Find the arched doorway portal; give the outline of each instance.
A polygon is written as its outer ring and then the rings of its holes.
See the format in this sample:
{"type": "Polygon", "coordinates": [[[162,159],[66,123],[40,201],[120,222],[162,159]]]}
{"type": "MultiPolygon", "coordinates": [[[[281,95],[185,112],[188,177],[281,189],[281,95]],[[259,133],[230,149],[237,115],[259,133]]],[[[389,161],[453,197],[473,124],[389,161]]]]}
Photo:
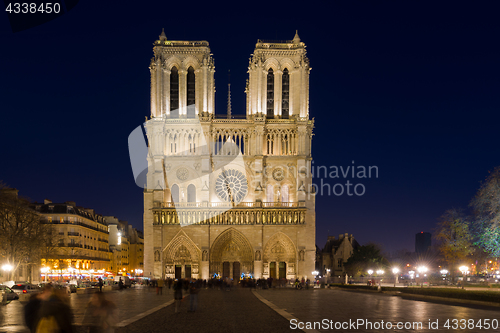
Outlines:
{"type": "Polygon", "coordinates": [[[210,276],[214,276],[216,274],[223,278],[231,278],[234,280],[238,280],[242,274],[249,274],[253,275],[253,250],[251,244],[242,233],[233,228],[230,228],[218,236],[211,247],[210,268],[210,276]]]}
{"type": "Polygon", "coordinates": [[[264,272],[263,277],[270,277],[274,279],[288,279],[295,278],[296,270],[296,248],[291,239],[282,232],[278,232],[272,236],[266,244],[264,249],[263,258],[264,272]]]}
{"type": "Polygon", "coordinates": [[[190,239],[181,231],[165,248],[163,252],[164,277],[180,279],[185,278],[192,278],[196,279],[199,278],[199,268],[201,255],[200,251],[196,246],[191,239],[190,239]]]}

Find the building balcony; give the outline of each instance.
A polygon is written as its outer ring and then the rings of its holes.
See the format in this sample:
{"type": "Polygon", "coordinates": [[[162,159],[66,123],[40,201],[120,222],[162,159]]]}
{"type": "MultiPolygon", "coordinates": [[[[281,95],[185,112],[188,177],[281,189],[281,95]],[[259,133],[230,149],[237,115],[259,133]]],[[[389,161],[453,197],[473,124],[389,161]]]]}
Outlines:
{"type": "Polygon", "coordinates": [[[80,222],[71,222],[66,220],[62,222],[58,221],[51,221],[53,222],[47,221],[41,221],[41,223],[47,224],[60,225],[64,224],[69,225],[76,225],[84,227],[88,229],[89,229],[104,233],[105,234],[110,234],[106,231],[104,231],[96,227],[91,226],[87,224],[80,222]]]}
{"type": "Polygon", "coordinates": [[[68,236],[80,236],[80,233],[78,232],[68,232],[68,234],[67,232],[68,236]]]}
{"type": "Polygon", "coordinates": [[[238,204],[233,205],[231,202],[175,202],[154,202],[154,208],[218,208],[305,208],[305,202],[241,202],[238,204]]]}

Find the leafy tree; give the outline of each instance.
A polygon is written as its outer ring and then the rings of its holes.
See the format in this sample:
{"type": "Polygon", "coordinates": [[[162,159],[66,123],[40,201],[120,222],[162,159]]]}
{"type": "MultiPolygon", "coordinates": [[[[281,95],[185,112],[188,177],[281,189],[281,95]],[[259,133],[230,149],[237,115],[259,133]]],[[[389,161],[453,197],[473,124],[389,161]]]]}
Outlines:
{"type": "Polygon", "coordinates": [[[482,184],[476,195],[470,205],[474,208],[475,217],[473,225],[473,230],[475,237],[475,243],[486,252],[495,257],[500,257],[500,230],[499,226],[500,218],[500,167],[496,167],[482,184]]]}
{"type": "Polygon", "coordinates": [[[450,209],[442,215],[436,229],[436,239],[439,243],[438,248],[446,261],[450,266],[450,271],[452,275],[452,280],[455,277],[456,265],[465,259],[474,252],[473,238],[469,228],[470,222],[460,209],[450,209]]]}
{"type": "Polygon", "coordinates": [[[9,274],[8,278],[12,279],[21,264],[27,264],[29,271],[32,265],[40,263],[41,256],[48,242],[51,242],[51,226],[40,223],[40,217],[38,213],[30,208],[29,200],[18,197],[18,190],[6,188],[4,184],[0,190],[0,255],[3,259],[2,261],[13,266],[13,270],[9,274]]]}
{"type": "Polygon", "coordinates": [[[360,246],[354,250],[352,255],[344,265],[346,272],[350,275],[359,275],[367,272],[368,268],[369,269],[377,270],[376,269],[387,265],[387,260],[382,256],[380,248],[376,245],[371,243],[366,245],[360,246]]]}

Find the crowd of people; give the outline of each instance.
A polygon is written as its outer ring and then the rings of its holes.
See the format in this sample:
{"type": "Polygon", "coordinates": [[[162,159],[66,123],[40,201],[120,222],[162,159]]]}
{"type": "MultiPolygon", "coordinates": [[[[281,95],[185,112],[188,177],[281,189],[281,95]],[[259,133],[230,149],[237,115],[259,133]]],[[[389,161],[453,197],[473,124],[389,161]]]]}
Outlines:
{"type": "MultiPolygon", "coordinates": [[[[68,294],[64,289],[56,288],[51,284],[46,284],[42,292],[32,295],[29,300],[24,309],[25,321],[31,333],[71,333],[74,331],[73,324],[73,314],[69,302],[68,294]]],[[[114,303],[106,299],[103,292],[96,292],[92,297],[86,309],[83,324],[89,333],[110,333],[114,332],[114,328],[117,321],[116,307],[114,303]]]]}

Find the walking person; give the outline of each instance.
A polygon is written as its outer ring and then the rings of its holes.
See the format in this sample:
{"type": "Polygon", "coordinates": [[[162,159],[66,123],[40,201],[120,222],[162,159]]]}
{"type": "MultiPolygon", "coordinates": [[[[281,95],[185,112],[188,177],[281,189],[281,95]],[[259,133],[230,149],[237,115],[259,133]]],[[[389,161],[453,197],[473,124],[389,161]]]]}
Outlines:
{"type": "Polygon", "coordinates": [[[102,278],[100,276],[98,280],[99,291],[102,292],[103,282],[102,278]]]}
{"type": "Polygon", "coordinates": [[[88,327],[88,333],[113,333],[117,321],[116,312],[116,307],[114,303],[107,300],[102,292],[98,292],[93,295],[91,300],[87,306],[84,318],[83,324],[88,327]]]}
{"type": "Polygon", "coordinates": [[[182,279],[181,281],[180,279],[176,281],[174,285],[174,289],[175,309],[175,313],[177,313],[181,310],[180,309],[182,298],[182,290],[183,286],[182,283],[182,279]]]}
{"type": "Polygon", "coordinates": [[[72,323],[73,319],[73,315],[69,304],[69,300],[65,291],[61,289],[57,290],[52,288],[52,293],[44,293],[44,295],[40,296],[41,300],[40,308],[38,312],[38,320],[36,325],[35,332],[66,333],[73,333],[73,328],[72,323]]]}
{"type": "Polygon", "coordinates": [[[157,296],[158,294],[162,295],[162,291],[164,283],[164,281],[161,277],[159,280],[158,278],[157,285],[157,296]]]}
{"type": "Polygon", "coordinates": [[[49,283],[44,286],[43,292],[38,294],[34,294],[30,297],[29,301],[24,308],[24,313],[26,326],[29,328],[30,332],[35,333],[38,323],[39,319],[39,313],[41,306],[43,300],[49,298],[52,293],[53,289],[52,284],[49,283]]]}
{"type": "Polygon", "coordinates": [[[192,281],[190,285],[190,290],[189,288],[190,296],[190,307],[189,312],[195,312],[197,308],[198,302],[198,298],[199,286],[197,281],[192,281]]]}

